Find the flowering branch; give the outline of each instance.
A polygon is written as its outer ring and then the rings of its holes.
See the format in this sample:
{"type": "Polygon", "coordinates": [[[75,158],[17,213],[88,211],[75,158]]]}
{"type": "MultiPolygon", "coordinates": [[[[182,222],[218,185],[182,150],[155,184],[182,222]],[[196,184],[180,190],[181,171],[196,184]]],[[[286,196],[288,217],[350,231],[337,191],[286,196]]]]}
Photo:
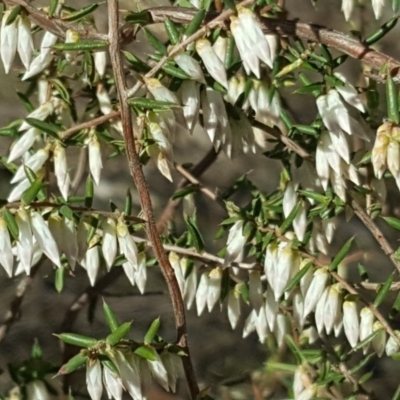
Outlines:
{"type": "Polygon", "coordinates": [[[109,47],[110,57],[120,104],[123,133],[126,146],[126,150],[130,172],[137,186],[142,207],[147,219],[146,226],[148,236],[153,245],[153,248],[168,287],[174,310],[175,321],[177,332],[177,342],[182,348],[186,355],[182,360],[187,382],[189,387],[191,398],[195,399],[199,393],[199,389],[193,368],[188,345],[185,310],[178,283],[172,267],[164,250],[156,227],[152,204],[146,181],[142,169],[139,157],[136,149],[130,109],[127,103],[128,96],[126,90],[126,84],[120,50],[120,41],[118,21],[118,0],[109,0],[108,5],[109,31],[109,47]]]}

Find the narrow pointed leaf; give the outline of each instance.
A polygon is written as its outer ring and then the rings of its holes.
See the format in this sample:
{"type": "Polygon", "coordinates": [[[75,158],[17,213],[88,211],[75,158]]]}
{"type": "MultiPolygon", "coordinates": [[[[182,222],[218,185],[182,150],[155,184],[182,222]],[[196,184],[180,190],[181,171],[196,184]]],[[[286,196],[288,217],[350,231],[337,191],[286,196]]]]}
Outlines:
{"type": "Polygon", "coordinates": [[[134,352],[134,353],[143,358],[151,361],[155,361],[156,360],[156,356],[154,354],[154,349],[148,346],[139,346],[134,352]]]}
{"type": "Polygon", "coordinates": [[[147,344],[151,344],[154,339],[155,335],[156,336],[161,325],[160,318],[158,317],[153,321],[144,338],[144,343],[147,344]]]}
{"type": "Polygon", "coordinates": [[[57,375],[62,375],[71,373],[76,370],[80,367],[86,364],[88,357],[79,353],[73,357],[65,364],[60,368],[57,375]]]}
{"type": "Polygon", "coordinates": [[[312,266],[312,263],[310,262],[307,264],[297,272],[293,279],[292,278],[284,289],[284,292],[288,292],[289,291],[298,285],[301,279],[308,271],[312,266]]]}
{"type": "Polygon", "coordinates": [[[107,323],[111,331],[111,332],[115,332],[118,329],[119,325],[117,318],[114,312],[108,304],[103,300],[103,312],[107,323]]]}
{"type": "Polygon", "coordinates": [[[115,345],[129,333],[131,325],[132,322],[127,322],[122,324],[110,334],[108,335],[106,339],[107,343],[113,346],[115,345]]]}
{"type": "Polygon", "coordinates": [[[89,348],[94,346],[98,343],[97,339],[85,336],[72,333],[64,333],[60,334],[55,334],[56,338],[57,337],[65,343],[81,347],[89,348]]]}
{"type": "Polygon", "coordinates": [[[19,234],[19,229],[14,216],[8,209],[9,208],[4,207],[3,210],[3,216],[7,224],[7,226],[14,240],[18,240],[19,234]]]}
{"type": "Polygon", "coordinates": [[[344,259],[347,255],[350,250],[354,237],[352,237],[346,242],[338,253],[334,258],[329,266],[329,270],[332,271],[336,270],[339,265],[344,259]]]}
{"type": "Polygon", "coordinates": [[[382,303],[386,297],[390,290],[391,286],[393,282],[393,274],[391,274],[387,280],[385,282],[378,292],[378,293],[375,299],[374,304],[375,307],[379,307],[382,303]]]}
{"type": "Polygon", "coordinates": [[[394,123],[399,124],[399,118],[398,95],[398,91],[395,84],[393,79],[390,74],[389,70],[386,81],[386,88],[387,108],[387,112],[389,120],[394,123]]]}

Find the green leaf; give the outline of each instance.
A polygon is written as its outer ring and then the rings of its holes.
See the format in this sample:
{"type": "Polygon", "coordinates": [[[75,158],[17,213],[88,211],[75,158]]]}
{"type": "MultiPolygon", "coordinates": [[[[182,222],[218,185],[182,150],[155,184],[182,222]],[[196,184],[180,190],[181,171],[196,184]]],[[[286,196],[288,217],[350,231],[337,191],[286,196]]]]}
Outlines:
{"type": "Polygon", "coordinates": [[[151,14],[146,10],[143,10],[139,12],[130,12],[125,16],[125,20],[128,22],[142,26],[146,25],[152,22],[151,14]]]}
{"type": "Polygon", "coordinates": [[[324,195],[318,193],[310,190],[299,190],[299,193],[306,197],[311,199],[319,203],[325,203],[329,202],[329,198],[324,195]]]}
{"type": "Polygon", "coordinates": [[[130,331],[130,329],[132,322],[127,322],[117,326],[119,327],[112,332],[112,333],[107,336],[106,341],[106,342],[112,346],[116,345],[119,341],[125,337],[130,331]]]}
{"type": "Polygon", "coordinates": [[[224,5],[225,4],[227,8],[232,10],[236,12],[236,6],[234,1],[232,0],[223,0],[224,5]]]}
{"type": "Polygon", "coordinates": [[[395,84],[390,74],[390,71],[388,71],[386,82],[386,89],[387,107],[387,111],[388,119],[395,124],[399,124],[399,117],[398,96],[398,92],[395,84]]]}
{"type": "Polygon", "coordinates": [[[398,13],[397,12],[399,8],[400,0],[392,0],[392,9],[394,13],[398,13]]]}
{"type": "Polygon", "coordinates": [[[151,46],[157,51],[163,55],[166,55],[167,53],[167,49],[165,45],[151,32],[148,29],[144,28],[143,31],[145,35],[146,38],[151,46]]]}
{"type": "Polygon", "coordinates": [[[194,217],[189,217],[185,219],[185,221],[188,229],[188,233],[190,240],[190,244],[193,245],[198,252],[202,252],[204,249],[204,242],[201,234],[197,226],[197,224],[194,217]]]}
{"type": "Polygon", "coordinates": [[[131,193],[129,189],[128,188],[126,193],[125,200],[124,214],[128,216],[131,215],[132,207],[132,198],[131,193]]]}
{"type": "Polygon", "coordinates": [[[85,355],[81,355],[83,354],[79,353],[73,357],[65,364],[59,370],[57,375],[63,375],[68,374],[73,372],[82,366],[87,363],[88,357],[85,355]]]}
{"type": "Polygon", "coordinates": [[[129,100],[128,99],[128,104],[133,107],[135,107],[146,110],[162,111],[169,110],[174,107],[178,107],[178,105],[172,102],[160,101],[152,99],[140,98],[134,98],[129,100]]]}
{"type": "Polygon", "coordinates": [[[7,226],[14,240],[18,240],[19,233],[19,229],[14,216],[8,209],[7,207],[3,207],[2,211],[3,213],[3,217],[7,224],[7,226]]]}
{"type": "Polygon", "coordinates": [[[92,207],[93,200],[94,194],[94,187],[93,180],[90,174],[89,173],[87,180],[86,179],[85,194],[85,207],[90,208],[92,207]]]}
{"type": "Polygon", "coordinates": [[[379,290],[377,295],[374,301],[374,305],[376,308],[380,306],[386,297],[390,290],[391,286],[393,282],[393,274],[391,274],[388,279],[387,279],[383,285],[379,290]]]}
{"type": "Polygon", "coordinates": [[[26,206],[28,205],[36,198],[43,187],[43,183],[41,178],[36,178],[29,188],[24,191],[21,197],[21,202],[26,206]]]}
{"type": "Polygon", "coordinates": [[[190,194],[191,194],[197,191],[198,189],[198,185],[196,185],[190,184],[192,185],[188,185],[181,189],[175,192],[171,198],[173,200],[175,200],[183,198],[190,194]]]}
{"type": "Polygon", "coordinates": [[[78,21],[82,19],[94,11],[98,8],[98,4],[94,3],[79,10],[75,12],[73,12],[67,15],[62,17],[61,19],[65,21],[74,22],[78,21]]]}
{"type": "Polygon", "coordinates": [[[174,77],[185,80],[190,79],[190,76],[181,69],[181,68],[173,66],[166,64],[164,64],[162,68],[163,71],[174,77]]]}
{"type": "Polygon", "coordinates": [[[279,228],[282,234],[284,234],[291,225],[297,214],[299,210],[301,202],[298,202],[287,217],[279,228]]]}
{"type": "Polygon", "coordinates": [[[357,266],[360,277],[362,281],[368,281],[369,279],[368,273],[366,269],[362,264],[358,264],[358,266],[357,266]]]}
{"type": "Polygon", "coordinates": [[[185,30],[185,36],[190,36],[196,32],[197,32],[203,21],[206,13],[206,9],[202,9],[197,12],[191,20],[189,24],[187,26],[185,30]]]}
{"type": "Polygon", "coordinates": [[[354,237],[352,237],[346,242],[334,258],[329,266],[329,270],[332,271],[336,270],[339,265],[344,259],[347,255],[350,250],[354,237]]]}
{"type": "Polygon", "coordinates": [[[400,219],[398,219],[394,217],[380,217],[383,218],[388,225],[393,228],[397,230],[400,230],[400,219]]]}
{"type": "Polygon", "coordinates": [[[26,118],[25,120],[29,125],[42,131],[52,136],[52,137],[59,138],[59,134],[62,130],[58,125],[51,123],[32,118],[26,118]]]}
{"type": "Polygon", "coordinates": [[[31,350],[31,358],[36,359],[42,359],[42,354],[43,356],[42,350],[37,339],[35,339],[34,343],[31,350]]]}
{"type": "Polygon", "coordinates": [[[20,92],[17,92],[17,95],[28,113],[30,113],[34,111],[35,109],[34,107],[27,96],[24,94],[20,92]]]}
{"type": "Polygon", "coordinates": [[[74,214],[71,208],[66,205],[62,205],[59,210],[61,215],[62,215],[69,220],[72,221],[74,220],[74,214]]]}
{"type": "Polygon", "coordinates": [[[50,4],[48,12],[48,16],[51,18],[52,18],[56,10],[59,3],[59,0],[50,0],[50,4]]]}
{"type": "Polygon", "coordinates": [[[61,268],[57,268],[55,272],[55,288],[58,293],[61,293],[64,287],[64,280],[65,276],[64,271],[65,273],[65,268],[62,266],[61,268]]]}
{"type": "MultiPolygon", "coordinates": [[[[400,383],[397,388],[395,393],[394,394],[392,398],[392,400],[400,400],[400,383]]],[[[398,7],[398,3],[397,6],[395,7],[398,7]]]]}
{"type": "Polygon", "coordinates": [[[169,19],[170,18],[165,18],[164,21],[165,30],[166,30],[168,37],[172,45],[176,45],[179,42],[180,38],[180,34],[174,22],[169,19]]]}
{"type": "Polygon", "coordinates": [[[11,9],[11,10],[6,21],[6,25],[9,25],[14,22],[19,15],[20,15],[21,11],[21,7],[22,6],[18,5],[11,9]]]}
{"type": "Polygon", "coordinates": [[[72,43],[59,43],[52,46],[53,49],[61,51],[79,51],[102,50],[106,50],[108,47],[108,42],[104,41],[78,41],[80,42],[72,43]]]}
{"type": "Polygon", "coordinates": [[[133,66],[134,70],[141,73],[147,73],[150,69],[150,68],[147,64],[131,53],[127,51],[123,51],[123,53],[125,57],[129,64],[133,66]]]}
{"type": "Polygon", "coordinates": [[[111,332],[115,332],[118,329],[119,325],[117,318],[114,312],[108,304],[103,300],[103,312],[107,323],[111,331],[111,332]]]}
{"type": "Polygon", "coordinates": [[[396,26],[399,17],[397,16],[395,17],[394,17],[384,24],[375,32],[363,41],[366,46],[369,46],[379,41],[396,26]]]}
{"type": "Polygon", "coordinates": [[[153,321],[146,334],[144,338],[144,342],[147,346],[147,344],[151,344],[157,334],[160,327],[161,326],[160,317],[158,317],[153,321]]]}
{"type": "Polygon", "coordinates": [[[308,271],[312,266],[312,262],[310,261],[302,268],[297,272],[295,276],[291,279],[287,285],[284,290],[284,292],[287,292],[291,290],[298,285],[301,279],[308,271]]]}
{"type": "MultiPolygon", "coordinates": [[[[62,82],[58,79],[53,79],[49,80],[56,89],[61,98],[67,103],[70,104],[70,94],[68,90],[62,82]]],[[[57,125],[54,125],[58,128],[58,132],[60,129],[57,125]]]]}
{"type": "Polygon", "coordinates": [[[140,346],[133,352],[137,355],[143,358],[151,361],[155,361],[157,358],[155,355],[155,350],[150,346],[140,346]]]}
{"type": "Polygon", "coordinates": [[[61,334],[55,334],[55,336],[65,343],[73,345],[80,347],[89,348],[93,347],[97,344],[98,340],[90,337],[85,336],[72,333],[63,333],[61,334]]]}

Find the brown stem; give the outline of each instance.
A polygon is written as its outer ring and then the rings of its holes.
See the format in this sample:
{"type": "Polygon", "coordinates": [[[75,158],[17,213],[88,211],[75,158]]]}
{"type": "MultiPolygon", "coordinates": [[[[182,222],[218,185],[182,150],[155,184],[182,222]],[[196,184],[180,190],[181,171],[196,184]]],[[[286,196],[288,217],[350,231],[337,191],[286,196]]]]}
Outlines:
{"type": "Polygon", "coordinates": [[[114,74],[116,88],[119,99],[124,138],[126,146],[126,150],[130,172],[137,186],[142,207],[147,219],[146,228],[149,239],[153,245],[153,249],[168,287],[173,306],[177,333],[177,341],[186,354],[182,361],[191,397],[193,400],[197,397],[199,390],[190,355],[188,344],[185,311],[184,305],[177,280],[174,273],[173,269],[165,252],[160,238],[157,231],[151,199],[138,154],[136,149],[130,109],[127,103],[126,84],[122,61],[121,62],[118,8],[118,0],[108,0],[108,7],[109,35],[109,49],[112,67],[114,74]]]}

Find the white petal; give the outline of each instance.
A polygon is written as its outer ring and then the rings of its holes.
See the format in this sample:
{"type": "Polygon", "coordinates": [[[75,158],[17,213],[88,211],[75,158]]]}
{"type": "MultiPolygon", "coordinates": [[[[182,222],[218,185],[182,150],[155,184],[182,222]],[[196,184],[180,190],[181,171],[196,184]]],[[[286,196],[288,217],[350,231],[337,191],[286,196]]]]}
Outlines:
{"type": "Polygon", "coordinates": [[[117,253],[117,245],[116,224],[113,218],[109,218],[103,222],[102,226],[103,232],[102,249],[102,253],[106,263],[108,271],[111,269],[117,253]]]}
{"type": "Polygon", "coordinates": [[[28,214],[25,209],[21,208],[16,212],[15,219],[19,229],[19,235],[17,243],[17,249],[19,258],[21,263],[24,268],[27,275],[29,275],[32,264],[33,244],[31,227],[30,218],[28,214]]]}
{"type": "Polygon", "coordinates": [[[241,313],[240,300],[240,294],[236,292],[235,288],[229,292],[228,296],[227,307],[227,312],[229,321],[231,325],[232,329],[235,329],[237,325],[241,313]]]}
{"type": "Polygon", "coordinates": [[[326,284],[329,274],[325,268],[320,268],[322,269],[317,269],[314,273],[313,279],[307,291],[305,298],[304,314],[304,318],[306,317],[313,311],[325,288],[326,284]]]}
{"type": "Polygon", "coordinates": [[[57,141],[53,152],[54,160],[54,170],[57,180],[57,184],[62,195],[65,201],[68,199],[69,190],[71,181],[70,182],[70,177],[68,171],[67,161],[64,147],[57,141]]]}
{"type": "Polygon", "coordinates": [[[100,400],[102,395],[103,388],[102,379],[101,365],[100,361],[96,360],[97,361],[87,363],[86,372],[86,381],[87,389],[92,400],[100,400]]]}
{"type": "Polygon", "coordinates": [[[206,306],[209,281],[208,275],[207,273],[203,273],[200,279],[199,285],[197,289],[196,296],[196,301],[197,313],[199,317],[203,312],[206,306]]]}
{"type": "Polygon", "coordinates": [[[94,133],[90,139],[88,144],[89,156],[89,166],[93,179],[97,186],[100,182],[101,171],[103,167],[102,163],[100,143],[97,138],[97,137],[94,133]]]}
{"type": "Polygon", "coordinates": [[[32,146],[37,139],[40,138],[40,133],[38,129],[34,128],[30,128],[14,143],[9,155],[8,160],[9,163],[14,161],[18,158],[24,155],[32,146]]]}
{"type": "Polygon", "coordinates": [[[342,6],[341,10],[343,11],[346,21],[348,21],[350,18],[351,13],[354,7],[354,0],[342,0],[342,6]]]}
{"type": "Polygon", "coordinates": [[[243,221],[240,220],[235,222],[235,224],[230,228],[227,243],[227,247],[225,259],[225,265],[228,265],[233,262],[236,262],[240,256],[246,243],[246,239],[243,235],[242,231],[243,227],[243,221]]]}
{"type": "Polygon", "coordinates": [[[122,394],[123,388],[121,379],[115,372],[111,371],[108,367],[104,366],[103,367],[103,380],[105,388],[106,388],[109,399],[122,400],[122,394]]]}
{"type": "Polygon", "coordinates": [[[216,303],[219,301],[221,292],[221,288],[222,272],[221,268],[217,267],[217,268],[212,269],[209,274],[208,284],[207,301],[207,307],[209,312],[211,312],[216,303]]]}
{"type": "Polygon", "coordinates": [[[11,10],[7,10],[4,14],[2,19],[1,30],[0,52],[6,74],[9,72],[15,57],[16,51],[17,49],[18,33],[17,18],[10,24],[6,26],[6,22],[10,14],[11,10]]]}
{"type": "Polygon", "coordinates": [[[173,57],[176,63],[183,71],[189,75],[191,79],[196,80],[201,83],[205,83],[203,72],[200,63],[188,54],[186,53],[181,53],[173,57]]]}
{"type": "Polygon", "coordinates": [[[7,227],[7,225],[4,219],[0,217],[0,263],[3,267],[10,278],[12,276],[14,259],[12,249],[10,236],[7,227]]]}
{"type": "Polygon", "coordinates": [[[343,304],[343,321],[344,331],[347,338],[351,346],[354,347],[357,345],[359,337],[359,319],[356,302],[352,301],[345,301],[343,304]]]}
{"type": "Polygon", "coordinates": [[[27,70],[29,69],[32,57],[34,47],[32,37],[31,28],[31,24],[30,19],[22,15],[19,16],[18,23],[18,52],[21,60],[27,70]]]}

